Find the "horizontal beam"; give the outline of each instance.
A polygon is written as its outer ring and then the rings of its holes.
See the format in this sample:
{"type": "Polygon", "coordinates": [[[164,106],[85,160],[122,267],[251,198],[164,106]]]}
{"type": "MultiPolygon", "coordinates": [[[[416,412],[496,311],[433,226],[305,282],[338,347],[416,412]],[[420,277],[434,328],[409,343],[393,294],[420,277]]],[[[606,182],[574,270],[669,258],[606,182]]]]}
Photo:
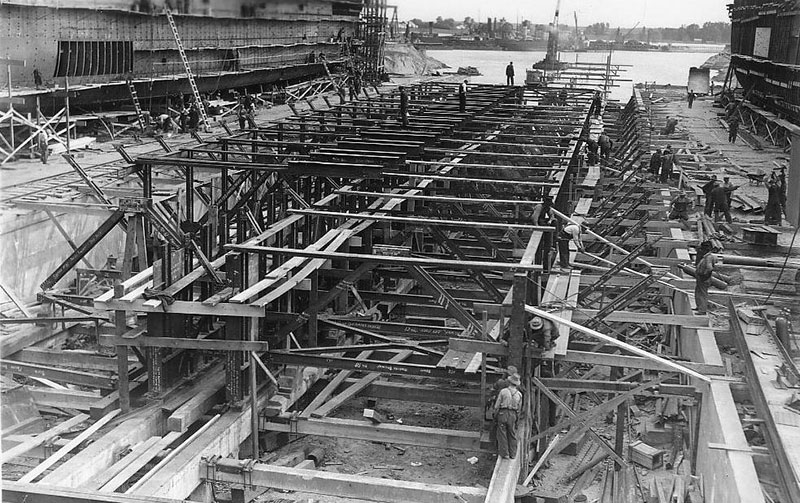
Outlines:
{"type": "Polygon", "coordinates": [[[542,269],[541,265],[500,262],[464,261],[414,257],[403,257],[322,251],[303,250],[299,249],[248,245],[232,245],[225,245],[226,250],[233,251],[274,254],[336,260],[348,260],[370,262],[382,264],[407,266],[412,265],[424,267],[439,267],[457,269],[538,271],[542,269]]]}
{"type": "MultiPolygon", "coordinates": [[[[384,176],[434,180],[439,181],[462,182],[480,183],[498,185],[524,186],[541,187],[559,187],[560,184],[551,182],[539,182],[520,180],[492,179],[469,177],[446,176],[421,173],[383,172],[384,176]]],[[[462,154],[472,154],[474,151],[463,151],[462,154]]]]}
{"type": "MultiPolygon", "coordinates": [[[[322,368],[331,368],[345,370],[355,370],[369,372],[374,372],[393,375],[407,375],[446,379],[457,379],[471,381],[480,380],[480,374],[468,374],[449,367],[439,367],[432,365],[398,362],[391,362],[380,360],[360,359],[308,354],[286,351],[272,351],[268,353],[268,358],[271,363],[282,365],[301,365],[322,368]]],[[[333,346],[332,351],[337,350],[333,346]]]]}
{"type": "Polygon", "coordinates": [[[39,483],[22,483],[4,480],[2,496],[3,502],[10,503],[181,503],[182,500],[145,496],[138,496],[133,494],[105,493],[74,488],[46,485],[39,483]]]}
{"type": "Polygon", "coordinates": [[[385,199],[414,200],[440,202],[458,204],[474,204],[483,205],[490,204],[524,206],[534,206],[542,202],[538,200],[531,200],[491,199],[458,197],[436,196],[413,194],[402,194],[378,192],[347,190],[337,190],[336,193],[344,195],[348,195],[372,197],[376,197],[385,199]]]}
{"type": "Polygon", "coordinates": [[[312,435],[399,444],[434,448],[451,449],[475,452],[480,451],[480,433],[467,431],[411,426],[389,423],[374,424],[370,422],[335,418],[305,419],[294,421],[279,421],[274,418],[260,417],[260,430],[283,432],[304,435],[312,435]]]}
{"type": "Polygon", "coordinates": [[[63,382],[96,388],[105,389],[113,389],[116,387],[117,379],[94,373],[56,368],[50,366],[20,362],[8,360],[0,360],[0,371],[24,376],[45,378],[58,382],[63,382]]]}
{"type": "Polygon", "coordinates": [[[208,351],[249,351],[264,352],[269,350],[269,342],[224,340],[212,339],[194,339],[163,337],[153,337],[141,336],[129,338],[117,335],[100,335],[99,344],[103,346],[157,347],[164,348],[194,349],[208,351]]]}
{"type": "Polygon", "coordinates": [[[483,503],[486,492],[483,488],[443,485],[362,476],[358,475],[279,466],[258,463],[250,464],[248,460],[221,459],[201,472],[209,474],[202,478],[208,481],[223,482],[239,487],[249,486],[334,496],[350,499],[377,501],[389,503],[439,503],[447,501],[467,503],[483,503]],[[243,471],[247,463],[246,473],[243,471]]]}
{"type": "MultiPolygon", "coordinates": [[[[296,214],[329,217],[338,217],[387,222],[406,223],[412,225],[434,226],[441,227],[456,227],[485,228],[505,230],[509,229],[522,230],[555,231],[553,227],[521,224],[511,224],[495,222],[466,221],[458,220],[450,220],[414,217],[400,217],[367,213],[354,213],[304,209],[290,209],[289,213],[296,214]]],[[[393,197],[386,195],[390,200],[393,197]]]]}

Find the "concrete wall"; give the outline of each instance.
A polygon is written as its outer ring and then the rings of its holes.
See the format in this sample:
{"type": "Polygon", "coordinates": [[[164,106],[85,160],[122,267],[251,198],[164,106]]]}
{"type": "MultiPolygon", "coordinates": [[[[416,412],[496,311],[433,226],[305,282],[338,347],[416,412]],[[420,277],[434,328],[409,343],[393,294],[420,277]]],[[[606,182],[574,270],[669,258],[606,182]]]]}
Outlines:
{"type": "MultiPolygon", "coordinates": [[[[26,302],[34,301],[40,289],[39,285],[72,253],[72,248],[45,213],[39,211],[15,217],[7,213],[0,222],[0,280],[26,302]]],[[[72,213],[65,214],[53,213],[61,225],[71,237],[74,243],[78,246],[106,219],[100,216],[89,216],[72,213]]],[[[104,265],[108,256],[112,254],[121,259],[124,253],[124,234],[117,226],[87,257],[90,263],[98,269],[104,265]]],[[[72,271],[56,287],[63,287],[77,276],[72,271]]],[[[6,301],[5,296],[0,292],[0,301],[6,301]]],[[[86,264],[80,263],[77,267],[86,268],[86,264]]]]}

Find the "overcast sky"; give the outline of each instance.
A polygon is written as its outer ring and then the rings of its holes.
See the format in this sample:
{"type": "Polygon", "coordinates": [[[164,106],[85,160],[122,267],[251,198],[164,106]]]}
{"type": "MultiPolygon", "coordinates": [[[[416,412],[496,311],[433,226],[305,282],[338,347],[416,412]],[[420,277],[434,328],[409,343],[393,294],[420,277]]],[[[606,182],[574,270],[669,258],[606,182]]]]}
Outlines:
{"type": "MultiPolygon", "coordinates": [[[[733,0],[561,0],[561,23],[573,24],[573,12],[577,12],[579,24],[583,26],[597,22],[608,22],[611,26],[633,27],[637,22],[640,26],[653,27],[677,27],[694,23],[701,24],[707,21],[729,21],[726,5],[733,0]]],[[[538,24],[551,23],[557,0],[389,0],[390,4],[398,6],[398,17],[402,20],[417,18],[434,21],[437,16],[462,20],[468,16],[484,21],[488,17],[505,18],[511,22],[528,19],[538,24]]]]}

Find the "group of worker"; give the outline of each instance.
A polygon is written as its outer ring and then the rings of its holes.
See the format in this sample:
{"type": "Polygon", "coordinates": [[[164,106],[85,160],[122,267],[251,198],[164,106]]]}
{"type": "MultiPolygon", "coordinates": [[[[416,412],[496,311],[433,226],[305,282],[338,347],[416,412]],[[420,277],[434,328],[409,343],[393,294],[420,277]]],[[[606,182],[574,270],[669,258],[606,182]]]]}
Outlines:
{"type": "Polygon", "coordinates": [[[656,149],[651,155],[649,169],[654,180],[658,180],[662,183],[668,183],[673,177],[675,162],[675,155],[670,144],[662,151],[656,149]]]}
{"type": "MultiPolygon", "coordinates": [[[[558,252],[559,266],[562,270],[570,269],[570,242],[574,243],[578,251],[584,251],[584,246],[582,240],[582,226],[577,222],[570,220],[561,225],[554,212],[552,197],[543,194],[542,201],[535,205],[531,215],[531,220],[534,225],[554,228],[556,247],[558,252]]],[[[543,264],[545,271],[549,272],[552,260],[549,255],[553,245],[551,232],[544,232],[536,256],[537,262],[543,264]]]]}

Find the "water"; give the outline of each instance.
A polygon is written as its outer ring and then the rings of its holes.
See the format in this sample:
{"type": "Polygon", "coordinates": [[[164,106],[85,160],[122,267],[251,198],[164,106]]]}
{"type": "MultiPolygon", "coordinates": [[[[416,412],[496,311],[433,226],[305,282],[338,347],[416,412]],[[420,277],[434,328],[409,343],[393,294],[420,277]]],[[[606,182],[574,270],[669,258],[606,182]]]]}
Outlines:
{"type": "MultiPolygon", "coordinates": [[[[611,97],[626,103],[632,93],[633,84],[645,82],[686,86],[690,67],[702,65],[707,59],[722,50],[722,46],[706,46],[701,49],[708,52],[649,52],[615,51],[612,56],[612,64],[633,65],[626,68],[622,78],[631,79],[633,82],[618,82],[619,87],[612,90],[611,97]]],[[[509,61],[513,61],[516,70],[515,84],[524,84],[525,70],[544,58],[546,52],[540,51],[523,52],[513,51],[427,50],[428,55],[448,65],[454,70],[462,66],[475,66],[483,75],[469,78],[470,82],[493,84],[505,84],[505,68],[509,61]]],[[[582,53],[562,52],[560,59],[566,62],[580,62],[605,63],[608,52],[588,52],[582,53]]]]}

